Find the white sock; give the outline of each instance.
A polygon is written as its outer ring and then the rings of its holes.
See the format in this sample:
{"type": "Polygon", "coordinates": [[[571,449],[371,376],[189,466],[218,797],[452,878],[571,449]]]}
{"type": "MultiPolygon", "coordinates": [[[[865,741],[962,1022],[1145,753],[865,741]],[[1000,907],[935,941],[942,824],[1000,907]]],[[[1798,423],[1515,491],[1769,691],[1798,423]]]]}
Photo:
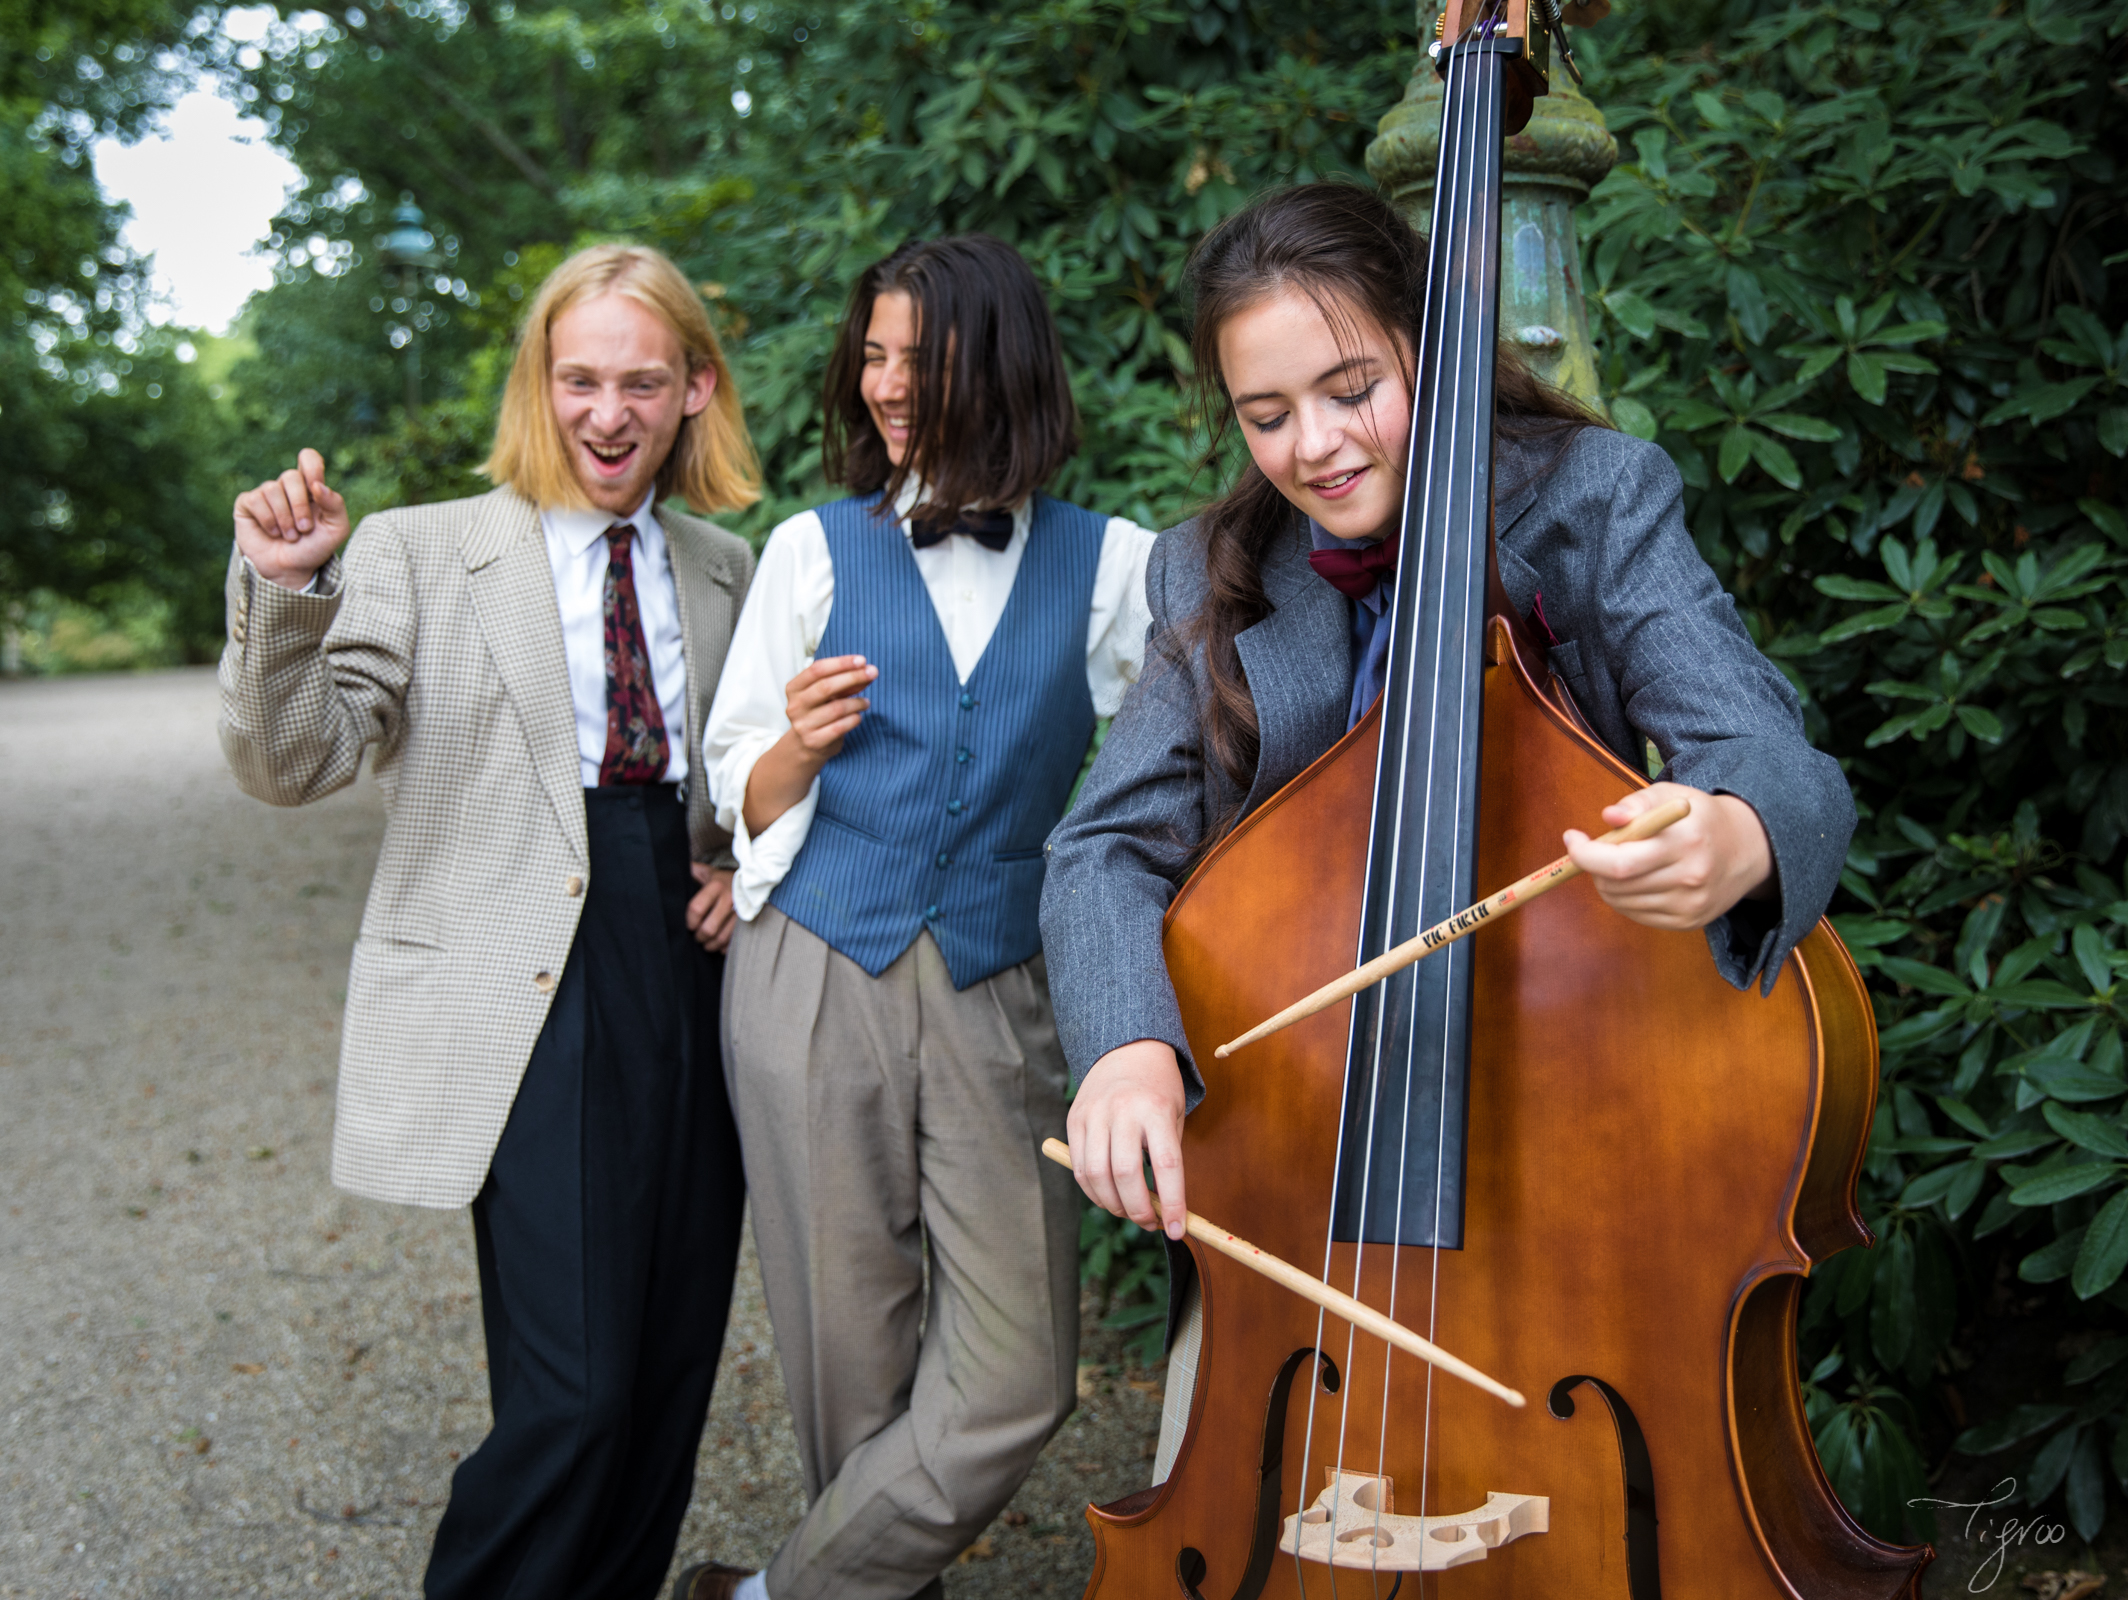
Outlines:
{"type": "Polygon", "coordinates": [[[741,1580],[734,1592],[734,1600],[770,1600],[763,1572],[757,1572],[741,1580]]]}

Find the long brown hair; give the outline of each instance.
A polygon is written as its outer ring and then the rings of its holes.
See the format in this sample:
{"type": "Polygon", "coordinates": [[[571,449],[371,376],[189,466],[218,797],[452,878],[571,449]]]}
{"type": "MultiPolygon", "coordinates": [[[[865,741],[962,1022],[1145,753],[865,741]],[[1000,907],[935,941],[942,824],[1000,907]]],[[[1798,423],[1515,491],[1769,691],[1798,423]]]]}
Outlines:
{"type": "Polygon", "coordinates": [[[715,373],[715,386],[707,409],[684,420],[654,483],[658,499],[679,496],[697,514],[743,509],[760,499],[760,470],[730,368],[697,290],[665,255],[647,247],[605,243],[569,256],[541,285],[525,317],[504,394],[491,453],[479,470],[542,506],[587,507],[590,503],[571,463],[570,449],[556,420],[550,388],[551,324],[568,309],[605,293],[626,295],[656,315],[678,340],[690,375],[707,367],[715,373]]]}
{"type": "Polygon", "coordinates": [[[905,244],[864,272],[853,291],[824,383],[823,459],[827,478],[862,494],[884,489],[883,506],[891,506],[911,477],[924,484],[927,500],[914,514],[949,517],[968,507],[990,509],[1014,507],[1048,481],[1078,449],[1077,416],[1056,326],[1038,281],[1017,249],[993,236],[975,233],[905,244]],[[865,340],[876,298],[891,291],[909,294],[916,310],[917,346],[910,445],[900,466],[893,464],[861,393],[865,340]]]}
{"type": "MultiPolygon", "coordinates": [[[[1345,183],[1314,183],[1268,193],[1220,224],[1195,248],[1187,270],[1195,305],[1192,345],[1200,413],[1213,421],[1208,461],[1221,455],[1235,421],[1219,359],[1219,333],[1226,320],[1284,289],[1297,289],[1314,299],[1337,329],[1364,318],[1417,350],[1429,267],[1427,243],[1374,191],[1345,183]]],[[[1253,781],[1260,747],[1255,707],[1235,643],[1237,635],[1270,613],[1260,567],[1278,540],[1292,536],[1300,513],[1251,461],[1227,493],[1201,512],[1198,529],[1209,592],[1204,608],[1164,647],[1173,662],[1201,653],[1211,688],[1201,714],[1205,750],[1244,795],[1253,781]]],[[[1554,439],[1554,462],[1581,427],[1601,424],[1587,409],[1535,377],[1510,346],[1498,350],[1495,435],[1510,440],[1554,439]]]]}

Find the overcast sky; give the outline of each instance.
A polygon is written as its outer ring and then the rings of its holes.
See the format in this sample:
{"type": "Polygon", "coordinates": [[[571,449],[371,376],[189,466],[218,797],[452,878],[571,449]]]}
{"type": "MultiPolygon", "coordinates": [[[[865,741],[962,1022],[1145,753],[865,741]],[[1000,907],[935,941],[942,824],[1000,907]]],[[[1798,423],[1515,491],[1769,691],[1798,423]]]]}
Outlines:
{"type": "MultiPolygon", "coordinates": [[[[94,147],[94,167],[105,195],[133,207],[124,237],[136,250],[154,255],[154,282],[162,302],[154,318],[221,334],[250,294],[271,283],[271,263],[253,252],[298,174],[294,166],[266,141],[264,125],[203,86],[181,98],[163,122],[163,131],[129,147],[107,139],[94,147]]],[[[241,38],[249,33],[247,14],[233,11],[231,32],[241,38]]]]}

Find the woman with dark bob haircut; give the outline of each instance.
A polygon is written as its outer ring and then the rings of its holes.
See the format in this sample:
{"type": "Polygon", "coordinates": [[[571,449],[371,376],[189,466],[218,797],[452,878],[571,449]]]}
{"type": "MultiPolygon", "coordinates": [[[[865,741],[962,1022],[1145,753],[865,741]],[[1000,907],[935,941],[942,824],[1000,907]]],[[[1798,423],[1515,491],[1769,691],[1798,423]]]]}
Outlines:
{"type": "Polygon", "coordinates": [[[737,928],[727,971],[725,1060],[744,1151],[763,1277],[794,1416],[810,1506],[764,1574],[707,1566],[682,1576],[685,1597],[890,1600],[940,1593],[937,1576],[1001,1511],[1076,1398],[1078,1200],[1067,1175],[1040,1158],[1041,1139],[1064,1133],[1067,1074],[1052,1018],[1038,925],[1046,837],[1062,813],[1098,716],[1112,715],[1138,671],[1146,630],[1143,575],[1152,533],[1040,492],[1077,448],[1077,422],[1059,339],[1038,282],[1014,248],[974,234],[903,246],[857,283],[826,380],[825,467],[852,495],[791,518],[772,532],[737,626],[703,750],[720,821],[735,835],[737,928]]]}
{"type": "MultiPolygon", "coordinates": [[[[1369,709],[1384,683],[1395,553],[1414,416],[1413,379],[1428,267],[1426,244],[1371,190],[1323,183],[1266,195],[1215,229],[1193,256],[1194,354],[1208,412],[1241,433],[1250,461],[1225,496],[1157,541],[1147,579],[1157,660],[1124,703],[1075,806],[1054,835],[1042,918],[1060,1031],[1078,1086],[1068,1122],[1076,1173],[1097,1204],[1156,1227],[1142,1172],[1148,1157],[1171,1233],[1186,1215],[1181,1122],[1203,1094],[1162,956],[1162,915],[1206,848],[1330,748],[1369,709]]],[[[1679,473],[1659,448],[1611,429],[1530,374],[1505,346],[1497,358],[1494,526],[1500,576],[1598,738],[1636,768],[1650,742],[1665,764],[1659,780],[1604,811],[1610,826],[1677,798],[1693,802],[1687,819],[1646,842],[1606,846],[1570,830],[1564,843],[1613,910],[1655,928],[1704,929],[1712,961],[1734,986],[1766,988],[1830,901],[1855,818],[1838,765],[1807,745],[1796,694],[1753,644],[1684,525],[1679,473]]],[[[1189,1416],[1190,1304],[1186,1296],[1165,1422],[1189,1416]]],[[[1166,1425],[1156,1473],[1164,1477],[1178,1430],[1166,1425]]]]}

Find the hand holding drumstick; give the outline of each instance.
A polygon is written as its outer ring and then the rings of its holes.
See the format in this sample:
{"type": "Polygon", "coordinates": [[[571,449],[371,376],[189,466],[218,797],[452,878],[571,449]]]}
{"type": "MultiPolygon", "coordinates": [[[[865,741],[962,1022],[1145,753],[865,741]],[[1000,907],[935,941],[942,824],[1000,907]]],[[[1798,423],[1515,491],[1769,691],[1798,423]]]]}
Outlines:
{"type": "MultiPolygon", "coordinates": [[[[1585,870],[1570,853],[1404,942],[1318,990],[1215,1050],[1215,1056],[1224,1059],[1243,1047],[1317,1013],[1395,973],[1576,876],[1585,870]]],[[[1693,809],[1688,800],[1673,800],[1644,811],[1593,843],[1619,847],[1648,839],[1687,817],[1693,809]]]]}

